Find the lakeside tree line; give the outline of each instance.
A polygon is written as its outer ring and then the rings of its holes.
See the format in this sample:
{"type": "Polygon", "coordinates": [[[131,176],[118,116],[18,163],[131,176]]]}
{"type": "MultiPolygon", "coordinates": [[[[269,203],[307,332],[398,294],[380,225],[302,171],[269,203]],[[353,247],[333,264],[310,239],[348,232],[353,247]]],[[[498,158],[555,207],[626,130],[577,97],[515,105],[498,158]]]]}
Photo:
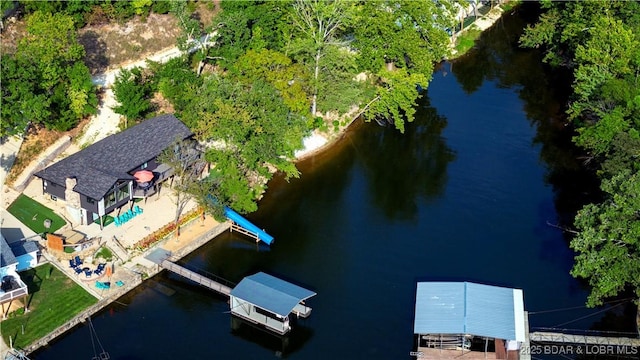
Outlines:
{"type": "Polygon", "coordinates": [[[127,21],[136,15],[145,15],[152,11],[165,14],[169,11],[169,2],[145,0],[123,1],[68,0],[64,1],[0,1],[0,14],[2,18],[0,29],[4,29],[5,16],[18,15],[23,16],[26,26],[26,34],[16,45],[15,51],[2,53],[1,60],[2,88],[1,86],[2,101],[0,135],[1,137],[25,133],[30,126],[43,126],[51,130],[66,131],[72,129],[85,117],[95,114],[98,102],[95,86],[91,82],[90,70],[84,63],[85,49],[78,41],[77,30],[85,25],[127,21]]]}
{"type": "Polygon", "coordinates": [[[600,305],[609,298],[628,290],[635,291],[635,299],[640,299],[640,2],[583,1],[562,2],[542,1],[543,13],[535,25],[527,28],[520,44],[529,47],[544,47],[545,61],[556,67],[566,67],[573,72],[572,94],[567,111],[568,119],[576,130],[573,143],[583,148],[586,153],[584,164],[596,172],[600,180],[601,201],[584,206],[574,218],[575,234],[570,244],[577,254],[572,272],[573,276],[587,279],[592,288],[587,304],[591,306],[600,305]]]}
{"type": "Polygon", "coordinates": [[[256,210],[256,200],[274,171],[282,171],[288,176],[297,176],[298,172],[293,163],[294,151],[302,147],[302,138],[313,129],[331,130],[346,126],[357,114],[404,131],[404,122],[413,120],[420,88],[427,88],[435,64],[449,52],[449,30],[455,26],[456,1],[348,1],[342,0],[220,1],[221,10],[209,25],[201,22],[193,1],[161,1],[139,0],[129,2],[92,0],[60,2],[21,2],[27,24],[27,33],[14,54],[3,54],[2,136],[23,133],[29,126],[38,125],[61,131],[72,129],[83,118],[96,112],[97,96],[87,68],[82,61],[84,50],[75,37],[79,27],[101,20],[121,21],[136,15],[168,12],[177,18],[182,30],[179,46],[191,54],[162,64],[149,63],[147,67],[122,71],[112,88],[120,105],[114,110],[126,118],[124,128],[154,115],[151,99],[157,96],[167,101],[175,112],[194,132],[205,148],[205,159],[213,165],[211,174],[198,193],[216,194],[220,204],[228,205],[243,213],[256,210]],[[340,117],[351,110],[351,118],[340,117]]]}

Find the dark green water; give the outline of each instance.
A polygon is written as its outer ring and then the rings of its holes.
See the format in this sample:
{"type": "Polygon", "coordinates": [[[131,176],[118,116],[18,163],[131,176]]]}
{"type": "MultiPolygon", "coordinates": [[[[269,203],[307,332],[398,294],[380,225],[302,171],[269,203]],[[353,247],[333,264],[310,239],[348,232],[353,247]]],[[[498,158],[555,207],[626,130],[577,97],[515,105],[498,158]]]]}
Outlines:
{"type": "MultiPolygon", "coordinates": [[[[523,288],[526,309],[533,312],[583,306],[587,293],[582,284],[569,276],[573,256],[561,231],[546,224],[561,221],[586,199],[591,185],[579,172],[559,118],[563,90],[551,84],[557,80],[544,72],[536,52],[518,50],[515,43],[525,20],[521,11],[507,16],[483,37],[478,50],[458,62],[441,64],[425,97],[421,101],[416,122],[408,125],[405,134],[375,124],[356,124],[334,148],[300,164],[301,178],[286,182],[276,177],[252,220],[277,238],[271,250],[259,249],[250,241],[228,233],[194,253],[183,262],[236,281],[257,271],[264,271],[312,289],[319,295],[308,302],[314,314],[297,329],[285,354],[278,353],[281,345],[275,338],[249,329],[232,335],[226,300],[173,275],[162,273],[122,299],[92,320],[102,344],[114,359],[269,359],[280,355],[292,359],[407,359],[413,345],[413,318],[416,280],[463,280],[523,288]],[[176,291],[171,297],[156,289],[157,282],[176,291]]],[[[612,329],[620,320],[607,320],[612,314],[577,319],[596,312],[587,308],[530,315],[531,326],[588,329],[594,327],[612,329]]],[[[32,356],[36,359],[89,359],[94,355],[89,330],[81,326],[32,356]]]]}

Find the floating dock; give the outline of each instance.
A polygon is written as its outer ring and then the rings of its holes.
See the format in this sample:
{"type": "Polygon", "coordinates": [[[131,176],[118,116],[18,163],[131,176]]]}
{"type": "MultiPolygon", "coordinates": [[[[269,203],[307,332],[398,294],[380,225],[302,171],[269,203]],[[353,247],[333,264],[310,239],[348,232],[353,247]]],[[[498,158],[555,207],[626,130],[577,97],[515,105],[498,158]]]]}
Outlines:
{"type": "Polygon", "coordinates": [[[237,285],[214,275],[204,276],[170,261],[172,252],[159,248],[146,255],[146,259],[169,271],[179,275],[229,298],[231,315],[260,326],[278,335],[284,335],[292,330],[292,321],[298,318],[307,318],[310,314],[312,309],[305,304],[306,300],[316,295],[316,293],[296,285],[262,272],[246,277],[237,285]]]}

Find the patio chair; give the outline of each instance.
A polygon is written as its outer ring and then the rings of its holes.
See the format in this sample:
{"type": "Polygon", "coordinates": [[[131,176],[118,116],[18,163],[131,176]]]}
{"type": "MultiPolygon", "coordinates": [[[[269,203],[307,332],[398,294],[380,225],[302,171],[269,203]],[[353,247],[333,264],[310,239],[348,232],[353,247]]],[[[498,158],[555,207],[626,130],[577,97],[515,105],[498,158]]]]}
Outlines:
{"type": "Polygon", "coordinates": [[[87,278],[90,278],[93,272],[89,269],[87,267],[84,271],[87,278]]]}
{"type": "Polygon", "coordinates": [[[102,275],[102,270],[98,269],[96,269],[92,272],[95,274],[99,276],[102,275]]]}
{"type": "Polygon", "coordinates": [[[98,264],[98,265],[96,270],[103,271],[105,269],[106,265],[105,263],[102,263],[98,264]]]}
{"type": "Polygon", "coordinates": [[[135,205],[134,210],[133,209],[134,214],[138,215],[143,213],[143,209],[141,208],[137,205],[135,205]]]}
{"type": "Polygon", "coordinates": [[[128,214],[124,213],[120,215],[119,214],[118,218],[122,226],[123,225],[130,219],[127,215],[128,214]]]}
{"type": "Polygon", "coordinates": [[[77,265],[76,265],[74,260],[72,259],[70,259],[69,262],[69,267],[72,268],[76,268],[77,265]]]}
{"type": "Polygon", "coordinates": [[[79,274],[83,273],[83,269],[82,269],[79,267],[75,267],[74,270],[76,274],[77,275],[81,275],[79,274]]]}
{"type": "Polygon", "coordinates": [[[76,255],[74,259],[75,261],[75,265],[78,266],[82,265],[83,263],[79,256],[76,255]]]}

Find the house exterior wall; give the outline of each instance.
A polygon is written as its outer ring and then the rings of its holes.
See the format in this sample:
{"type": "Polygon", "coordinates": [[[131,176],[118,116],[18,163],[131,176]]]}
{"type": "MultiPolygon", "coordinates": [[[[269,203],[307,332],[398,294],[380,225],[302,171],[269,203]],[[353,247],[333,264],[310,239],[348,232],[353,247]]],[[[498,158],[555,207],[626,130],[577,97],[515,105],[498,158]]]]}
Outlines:
{"type": "Polygon", "coordinates": [[[148,170],[153,171],[160,163],[157,159],[157,157],[155,157],[131,170],[130,173],[133,173],[140,170],[148,170]]]}
{"type": "Polygon", "coordinates": [[[98,204],[99,200],[93,199],[87,196],[83,195],[81,195],[80,201],[81,205],[81,209],[82,208],[88,211],[86,212],[91,212],[98,213],[98,204]]]}
{"type": "Polygon", "coordinates": [[[65,200],[65,187],[62,185],[58,184],[45,180],[43,180],[43,191],[58,198],[58,199],[65,200]]]}

